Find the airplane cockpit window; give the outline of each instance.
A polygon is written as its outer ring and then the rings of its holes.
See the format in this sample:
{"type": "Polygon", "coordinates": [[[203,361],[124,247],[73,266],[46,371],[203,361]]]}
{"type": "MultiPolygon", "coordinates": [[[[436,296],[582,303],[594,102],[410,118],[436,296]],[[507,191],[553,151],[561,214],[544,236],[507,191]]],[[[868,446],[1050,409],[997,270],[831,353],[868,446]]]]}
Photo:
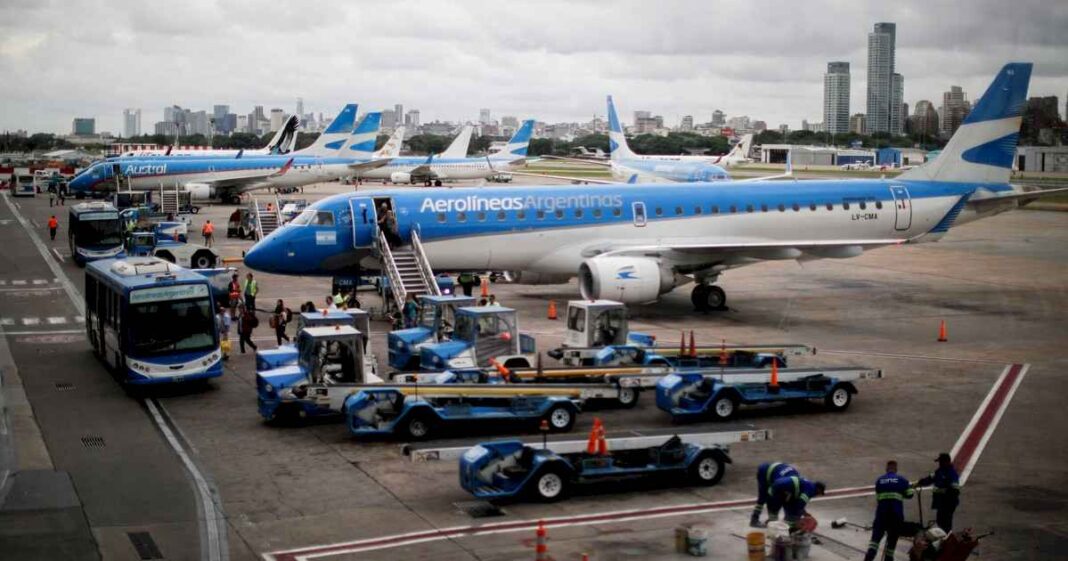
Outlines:
{"type": "Polygon", "coordinates": [[[316,211],[311,209],[307,209],[290,222],[291,224],[300,225],[306,225],[312,222],[312,221],[316,216],[316,211]]]}
{"type": "Polygon", "coordinates": [[[312,225],[327,226],[334,226],[334,216],[332,212],[328,211],[320,211],[315,211],[315,215],[311,223],[312,225]]]}

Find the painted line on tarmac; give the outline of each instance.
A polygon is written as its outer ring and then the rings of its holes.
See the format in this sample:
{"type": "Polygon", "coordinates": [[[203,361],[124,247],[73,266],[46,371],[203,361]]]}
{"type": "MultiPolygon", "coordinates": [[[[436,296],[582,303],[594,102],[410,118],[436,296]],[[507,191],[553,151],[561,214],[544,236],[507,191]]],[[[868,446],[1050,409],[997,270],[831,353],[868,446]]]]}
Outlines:
{"type": "Polygon", "coordinates": [[[16,335],[20,336],[31,335],[54,335],[77,334],[84,334],[86,331],[79,329],[68,329],[66,330],[42,330],[20,331],[4,331],[4,335],[16,335]]]}
{"type": "Polygon", "coordinates": [[[958,471],[961,485],[964,485],[1022,381],[1030,366],[1029,364],[1012,364],[1005,369],[989,392],[951,451],[955,467],[958,471]]]}
{"type": "Polygon", "coordinates": [[[1004,361],[991,360],[932,356],[933,355],[924,355],[862,351],[832,350],[819,348],[817,353],[824,354],[834,354],[857,355],[892,358],[915,359],[920,360],[950,362],[956,362],[985,364],[1004,365],[1004,361]]]}
{"type": "MultiPolygon", "coordinates": [[[[754,502],[753,498],[677,505],[645,509],[636,509],[559,517],[442,528],[346,542],[265,553],[262,557],[269,561],[298,561],[394,548],[422,543],[493,534],[534,531],[541,520],[547,528],[558,528],[622,522],[717,512],[750,508],[754,502]]],[[[963,485],[1006,409],[1029,366],[1025,364],[1013,364],[1006,367],[964,430],[952,452],[961,475],[963,485]]],[[[824,496],[813,499],[815,501],[830,500],[868,496],[874,493],[874,486],[829,489],[824,496]]]]}
{"type": "Polygon", "coordinates": [[[66,261],[65,256],[61,255],[57,248],[52,248],[53,253],[60,262],[64,262],[65,263],[66,261]]]}
{"type": "MultiPolygon", "coordinates": [[[[165,436],[172,435],[166,439],[181,460],[194,481],[202,512],[202,517],[208,540],[207,556],[212,560],[228,560],[228,549],[225,532],[220,533],[216,521],[224,518],[209,491],[205,494],[206,490],[200,483],[206,481],[196,465],[189,457],[178,443],[158,413],[166,409],[160,404],[150,405],[148,401],[142,400],[152,414],[152,418],[159,429],[165,436]]],[[[64,290],[80,316],[86,316],[84,300],[60,266],[50,258],[48,249],[16,207],[18,203],[13,205],[6,193],[1,197],[21,225],[64,290]]]]}

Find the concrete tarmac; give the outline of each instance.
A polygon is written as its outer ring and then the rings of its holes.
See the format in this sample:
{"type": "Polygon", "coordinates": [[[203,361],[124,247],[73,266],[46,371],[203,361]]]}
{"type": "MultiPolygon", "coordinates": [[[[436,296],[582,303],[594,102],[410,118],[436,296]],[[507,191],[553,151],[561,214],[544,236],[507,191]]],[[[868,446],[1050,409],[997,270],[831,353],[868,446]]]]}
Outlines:
{"type": "MultiPolygon", "coordinates": [[[[668,430],[773,429],[772,442],[735,445],[725,480],[713,488],[673,487],[598,489],[555,504],[505,504],[503,517],[475,520],[455,505],[473,500],[457,485],[455,464],[412,464],[399,455],[399,441],[354,441],[341,424],[328,422],[289,427],[266,425],[256,412],[253,360],[235,351],[224,376],[203,389],[158,397],[217,490],[226,521],[230,557],[245,558],[294,549],[311,552],[324,545],[453,527],[744,499],[754,496],[752,474],[761,461],[786,460],[833,488],[871,486],[887,459],[898,459],[903,474],[915,480],[933,469],[936,454],[951,449],[1008,363],[1027,363],[1031,367],[975,464],[958,510],[957,526],[998,532],[982,544],[983,557],[994,559],[1051,559],[1068,545],[1068,528],[1061,522],[1068,503],[1061,481],[1068,437],[1057,428],[1067,423],[1062,374],[1068,329],[1061,316],[1068,300],[1068,213],[1018,211],[953,229],[942,242],[878,249],[856,259],[766,263],[727,272],[722,279],[730,311],[695,315],[685,286],[667,295],[659,305],[632,307],[631,329],[655,333],[661,341],[678,341],[679,332],[694,330],[698,343],[793,342],[817,346],[818,354],[791,364],[860,365],[883,368],[886,379],[860,383],[860,393],[845,414],[828,414],[820,406],[749,410],[730,423],[699,423],[676,427],[646,394],[635,410],[602,409],[581,415],[572,435],[584,438],[596,416],[605,421],[611,436],[668,430]],[[938,323],[947,320],[950,342],[936,342],[938,323]]],[[[83,337],[55,332],[81,328],[80,323],[48,324],[48,316],[78,321],[66,298],[50,288],[52,276],[14,224],[0,225],[10,242],[0,253],[4,279],[46,280],[40,295],[0,285],[0,317],[16,320],[3,330],[35,333],[7,337],[57,470],[68,471],[100,552],[107,558],[130,558],[129,528],[148,530],[168,559],[199,555],[196,498],[188,476],[137,400],[126,395],[92,356],[83,337]],[[81,436],[103,436],[104,449],[85,449],[81,436]],[[20,324],[23,317],[42,317],[38,326],[20,324]],[[57,391],[56,384],[75,383],[74,391],[57,391]]],[[[748,507],[722,511],[551,528],[551,551],[556,559],[578,558],[585,551],[594,559],[672,558],[673,528],[681,523],[710,526],[719,538],[742,530],[748,507]]],[[[520,531],[428,541],[332,555],[339,559],[510,559],[532,556],[533,532],[520,531]]],[[[544,318],[549,299],[561,306],[578,295],[574,284],[527,286],[494,283],[491,289],[502,303],[520,310],[520,329],[534,333],[542,350],[561,343],[563,323],[544,318]]],[[[841,558],[855,558],[869,538],[862,531],[829,529],[831,519],[843,516],[864,525],[871,521],[874,499],[861,497],[815,502],[812,508],[827,539],[843,542],[841,558]]],[[[292,309],[307,299],[319,303],[329,290],[329,279],[259,275],[261,309],[282,297],[292,309]]],[[[19,200],[23,214],[42,225],[48,216],[47,199],[19,200]]],[[[215,206],[194,217],[193,232],[208,218],[223,225],[233,207],[215,206]]],[[[220,253],[237,258],[251,243],[217,237],[220,253]]],[[[372,341],[385,368],[385,323],[375,321],[372,341]]],[[[307,188],[308,198],[353,189],[338,184],[307,188]]],[[[509,434],[460,435],[449,444],[505,437],[509,434]]],[[[255,339],[263,346],[275,346],[265,320],[255,339]]],[[[378,297],[369,291],[359,296],[365,307],[380,308],[378,297]]],[[[80,288],[79,271],[67,262],[60,264],[80,288]]],[[[916,504],[908,504],[909,518],[916,519],[916,504]]]]}

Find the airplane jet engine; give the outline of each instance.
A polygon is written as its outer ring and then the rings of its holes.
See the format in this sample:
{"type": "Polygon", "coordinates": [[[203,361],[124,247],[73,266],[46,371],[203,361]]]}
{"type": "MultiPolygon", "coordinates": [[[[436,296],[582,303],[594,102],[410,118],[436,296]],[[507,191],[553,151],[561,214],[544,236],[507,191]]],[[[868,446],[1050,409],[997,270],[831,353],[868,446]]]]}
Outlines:
{"type": "Polygon", "coordinates": [[[665,270],[657,259],[628,257],[597,257],[585,260],[580,266],[578,276],[579,288],[584,299],[609,299],[631,304],[654,302],[659,296],[672,290],[678,284],[674,274],[665,270]]]}

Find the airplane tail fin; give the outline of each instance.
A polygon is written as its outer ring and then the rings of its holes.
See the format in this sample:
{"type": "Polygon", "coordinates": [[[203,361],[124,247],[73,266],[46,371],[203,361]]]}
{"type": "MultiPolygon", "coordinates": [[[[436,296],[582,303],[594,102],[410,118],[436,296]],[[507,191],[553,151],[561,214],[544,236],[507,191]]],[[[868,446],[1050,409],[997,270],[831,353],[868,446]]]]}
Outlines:
{"type": "Polygon", "coordinates": [[[443,152],[439,154],[439,158],[465,158],[467,155],[473,130],[473,126],[465,125],[457,136],[447,148],[443,152]]]}
{"type": "Polygon", "coordinates": [[[333,156],[338,154],[352,130],[356,115],[358,105],[353,103],[345,106],[313,144],[299,151],[299,154],[309,156],[333,156]]]}
{"type": "Polygon", "coordinates": [[[528,152],[529,143],[533,133],[534,124],[534,120],[525,120],[516,131],[503,150],[492,155],[496,159],[506,159],[511,160],[525,157],[528,152]]]}
{"type": "Polygon", "coordinates": [[[751,133],[750,133],[743,136],[739,142],[737,143],[732,151],[738,157],[747,159],[751,150],[752,141],[755,136],[751,133]]]}
{"type": "Polygon", "coordinates": [[[290,152],[296,143],[297,128],[299,124],[299,118],[295,115],[288,118],[284,124],[275,134],[267,145],[266,148],[269,154],[284,154],[290,152]]]}
{"type": "Polygon", "coordinates": [[[618,118],[612,97],[610,94],[607,98],[607,103],[609,127],[609,146],[610,158],[617,161],[622,159],[635,157],[634,153],[630,150],[626,140],[624,131],[618,118]]]}
{"type": "Polygon", "coordinates": [[[907,180],[922,180],[976,183],[1008,183],[1019,137],[1019,133],[1032,69],[1032,63],[1009,63],[1004,66],[937,158],[933,161],[903,173],[897,178],[907,180]]]}
{"type": "Polygon", "coordinates": [[[374,155],[374,159],[389,158],[395,158],[399,156],[403,143],[406,127],[400,126],[395,129],[393,134],[387,141],[374,155]]]}
{"type": "Polygon", "coordinates": [[[344,157],[349,157],[359,159],[373,159],[377,137],[381,122],[381,112],[372,112],[366,113],[353,130],[347,141],[348,148],[344,152],[344,157]]]}

